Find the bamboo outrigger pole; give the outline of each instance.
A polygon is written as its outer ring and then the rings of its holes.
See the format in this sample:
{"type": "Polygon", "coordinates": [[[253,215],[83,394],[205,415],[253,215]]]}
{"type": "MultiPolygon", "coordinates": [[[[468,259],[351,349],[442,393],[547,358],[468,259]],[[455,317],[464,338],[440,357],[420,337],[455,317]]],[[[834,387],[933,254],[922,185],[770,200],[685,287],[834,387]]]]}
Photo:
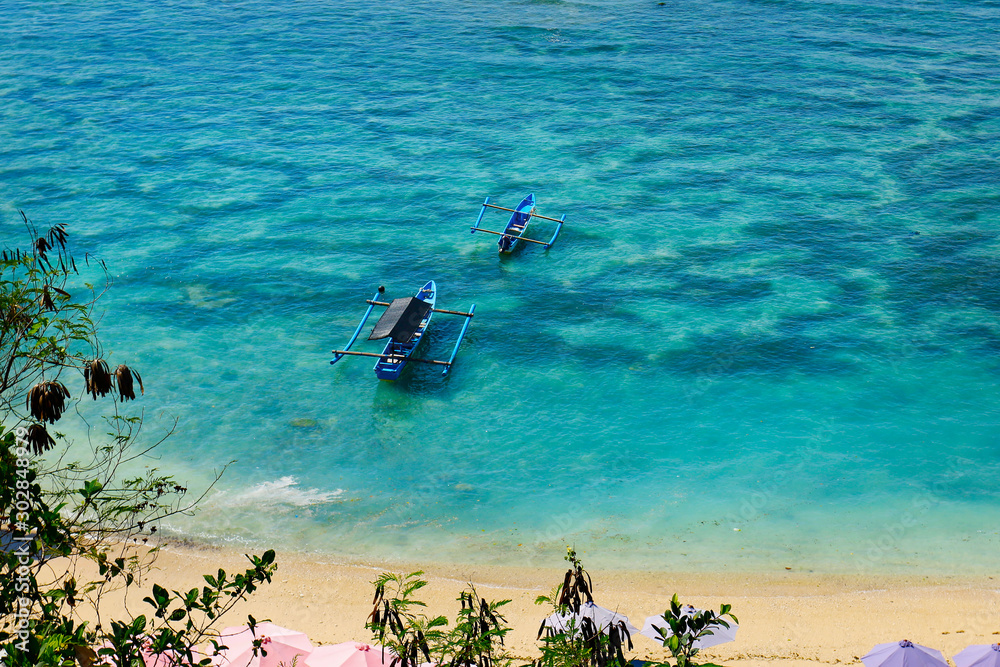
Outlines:
{"type": "Polygon", "coordinates": [[[343,350],[333,350],[332,353],[339,355],[351,355],[358,356],[377,357],[384,360],[395,359],[401,362],[407,362],[412,361],[431,364],[443,365],[448,366],[452,365],[452,361],[447,362],[438,360],[434,360],[412,357],[408,357],[401,355],[388,355],[373,353],[343,350]]]}
{"type": "Polygon", "coordinates": [[[480,228],[472,227],[473,230],[486,233],[517,239],[523,241],[531,242],[547,246],[551,245],[549,243],[515,235],[506,233],[493,231],[480,228]]]}
{"type": "MultiPolygon", "coordinates": [[[[474,312],[464,312],[431,308],[432,312],[436,312],[464,316],[470,318],[473,316],[474,312]]],[[[366,300],[366,303],[374,305],[388,307],[390,303],[371,300],[366,300]]]]}
{"type": "MultiPolygon", "coordinates": [[[[557,222],[564,222],[564,220],[557,219],[545,216],[540,215],[535,213],[530,213],[530,217],[533,217],[552,221],[557,222]]],[[[494,205],[493,204],[485,203],[483,206],[497,209],[510,212],[519,212],[514,209],[507,208],[494,205]]],[[[485,231],[484,229],[479,231],[485,231]]]]}

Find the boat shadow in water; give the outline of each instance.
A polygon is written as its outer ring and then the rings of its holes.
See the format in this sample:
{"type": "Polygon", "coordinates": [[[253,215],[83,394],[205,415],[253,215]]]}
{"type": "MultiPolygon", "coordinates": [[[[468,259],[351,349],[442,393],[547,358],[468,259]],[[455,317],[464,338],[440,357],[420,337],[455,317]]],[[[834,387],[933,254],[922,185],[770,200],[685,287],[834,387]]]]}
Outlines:
{"type": "Polygon", "coordinates": [[[501,263],[511,262],[518,258],[522,254],[526,244],[517,244],[510,252],[500,253],[497,255],[501,263]]]}
{"type": "Polygon", "coordinates": [[[411,362],[396,381],[380,381],[375,392],[375,401],[383,400],[388,401],[400,396],[439,395],[450,390],[451,379],[432,368],[424,368],[411,362]]]}
{"type": "Polygon", "coordinates": [[[371,424],[379,440],[383,442],[406,442],[412,440],[414,433],[414,425],[426,423],[428,418],[428,403],[432,403],[430,410],[435,411],[450,403],[450,396],[457,391],[449,387],[449,379],[437,373],[411,369],[404,372],[398,380],[391,382],[379,382],[372,397],[370,416],[371,424]]]}

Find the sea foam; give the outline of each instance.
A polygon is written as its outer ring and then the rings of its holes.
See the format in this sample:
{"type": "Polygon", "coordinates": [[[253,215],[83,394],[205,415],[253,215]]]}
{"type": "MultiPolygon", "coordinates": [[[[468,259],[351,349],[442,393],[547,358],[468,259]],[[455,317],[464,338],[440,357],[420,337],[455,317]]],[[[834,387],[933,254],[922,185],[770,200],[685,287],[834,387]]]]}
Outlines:
{"type": "Polygon", "coordinates": [[[320,506],[341,501],[345,492],[342,488],[326,492],[315,488],[304,489],[299,487],[299,483],[293,476],[284,476],[276,480],[258,483],[245,490],[223,489],[211,494],[202,505],[202,509],[209,511],[216,509],[266,509],[272,511],[284,508],[300,508],[320,506]]]}

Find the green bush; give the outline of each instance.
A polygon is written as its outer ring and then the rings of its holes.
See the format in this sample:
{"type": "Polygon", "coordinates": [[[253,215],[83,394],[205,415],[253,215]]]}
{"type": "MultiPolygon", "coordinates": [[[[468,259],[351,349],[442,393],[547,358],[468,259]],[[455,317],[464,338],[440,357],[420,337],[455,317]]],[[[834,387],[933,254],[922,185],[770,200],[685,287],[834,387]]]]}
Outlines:
{"type": "MultiPolygon", "coordinates": [[[[572,618],[566,628],[561,630],[542,624],[538,632],[541,656],[536,662],[536,667],[625,667],[628,663],[623,651],[633,649],[630,635],[623,620],[605,627],[598,627],[590,618],[584,617],[578,622],[572,618]]],[[[556,587],[550,596],[539,596],[535,603],[549,605],[552,613],[564,616],[579,614],[585,602],[593,603],[593,585],[590,577],[583,568],[582,563],[572,548],[568,548],[565,558],[570,564],[562,583],[556,587]]]]}
{"type": "Polygon", "coordinates": [[[718,613],[708,610],[699,610],[692,612],[684,612],[675,593],[672,599],[670,605],[663,615],[668,627],[657,628],[664,647],[671,651],[678,667],[689,667],[694,664],[691,659],[700,651],[693,645],[700,639],[713,635],[712,626],[730,628],[725,616],[738,623],[737,619],[730,611],[732,606],[727,604],[722,605],[718,613]]]}
{"type": "Polygon", "coordinates": [[[374,607],[365,626],[372,631],[375,642],[392,651],[396,656],[392,664],[399,667],[416,667],[423,662],[430,662],[443,667],[507,667],[512,661],[503,646],[504,637],[510,631],[499,609],[511,601],[489,602],[480,598],[472,584],[459,595],[460,608],[453,628],[447,630],[448,620],[443,616],[429,617],[416,611],[427,606],[413,595],[427,584],[420,571],[405,575],[382,573],[373,584],[375,588],[374,607]]]}

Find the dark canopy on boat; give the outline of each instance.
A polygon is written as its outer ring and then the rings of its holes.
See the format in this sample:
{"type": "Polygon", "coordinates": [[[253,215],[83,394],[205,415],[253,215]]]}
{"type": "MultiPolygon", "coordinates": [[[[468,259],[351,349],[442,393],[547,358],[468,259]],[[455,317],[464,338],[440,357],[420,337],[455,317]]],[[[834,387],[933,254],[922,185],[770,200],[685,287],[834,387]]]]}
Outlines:
{"type": "Polygon", "coordinates": [[[424,301],[414,297],[407,297],[393,300],[376,324],[368,340],[375,340],[390,337],[396,342],[402,343],[408,341],[413,334],[419,327],[421,322],[431,309],[431,305],[424,301]]]}

